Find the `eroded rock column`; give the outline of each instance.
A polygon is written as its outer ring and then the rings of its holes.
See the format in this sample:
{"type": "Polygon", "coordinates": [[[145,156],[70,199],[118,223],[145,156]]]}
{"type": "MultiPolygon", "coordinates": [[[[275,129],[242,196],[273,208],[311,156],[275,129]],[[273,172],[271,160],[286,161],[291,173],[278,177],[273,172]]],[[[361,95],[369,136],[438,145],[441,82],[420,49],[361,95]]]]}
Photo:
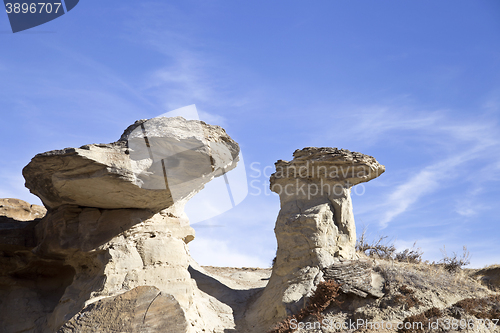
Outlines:
{"type": "Polygon", "coordinates": [[[305,148],[294,152],[294,158],[291,162],[280,160],[275,164],[276,171],[270,178],[270,189],[280,196],[281,207],[276,223],[275,230],[278,246],[275,262],[269,284],[249,312],[248,321],[263,323],[265,329],[274,322],[300,310],[305,304],[315,287],[323,278],[322,270],[343,259],[355,259],[356,232],[351,199],[351,186],[374,179],[385,171],[385,166],[381,165],[372,157],[359,153],[337,148],[305,148]]]}
{"type": "Polygon", "coordinates": [[[220,127],[176,117],[140,120],[129,127],[118,141],[110,144],[94,144],[37,154],[23,170],[27,188],[40,198],[48,210],[47,215],[35,227],[36,241],[31,252],[40,260],[53,260],[70,269],[73,275],[62,289],[55,306],[51,310],[26,309],[37,313],[37,332],[94,332],[96,327],[125,331],[158,332],[194,332],[220,330],[230,325],[231,308],[199,292],[188,270],[191,259],[187,245],[195,236],[184,210],[184,205],[211,180],[236,167],[240,147],[220,127]],[[173,309],[171,314],[161,315],[163,308],[173,309]],[[129,319],[122,313],[135,313],[129,319]]]}

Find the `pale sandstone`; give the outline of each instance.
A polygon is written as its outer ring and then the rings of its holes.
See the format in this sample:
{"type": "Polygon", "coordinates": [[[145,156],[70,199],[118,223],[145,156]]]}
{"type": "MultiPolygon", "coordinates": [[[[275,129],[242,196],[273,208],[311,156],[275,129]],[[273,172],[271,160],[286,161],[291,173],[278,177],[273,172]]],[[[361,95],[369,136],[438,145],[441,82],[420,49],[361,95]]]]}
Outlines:
{"type": "Polygon", "coordinates": [[[166,332],[167,319],[141,323],[139,318],[147,302],[158,303],[153,309],[152,315],[162,315],[161,304],[175,312],[168,315],[175,319],[169,331],[196,333],[201,332],[219,332],[235,327],[231,307],[198,289],[188,270],[193,263],[187,245],[195,237],[184,210],[185,203],[213,178],[221,175],[235,167],[238,159],[239,147],[222,128],[197,121],[188,121],[180,117],[137,121],[126,130],[118,142],[107,144],[95,144],[37,154],[23,171],[27,187],[38,196],[49,210],[42,220],[11,223],[0,231],[0,241],[6,241],[0,247],[2,272],[0,276],[0,320],[10,332],[88,332],[93,327],[101,327],[103,331],[119,331],[166,332]],[[139,316],[128,321],[125,314],[137,311],[139,316]],[[152,302],[153,294],[157,294],[160,299],[152,302]],[[19,323],[19,317],[27,319],[19,323]]]}
{"type": "Polygon", "coordinates": [[[500,291],[500,265],[492,265],[487,267],[477,270],[472,274],[472,277],[494,291],[500,291]]]}
{"type": "Polygon", "coordinates": [[[76,148],[50,151],[36,155],[23,170],[27,186],[32,193],[38,196],[47,207],[56,208],[64,204],[107,209],[134,208],[160,210],[170,206],[177,201],[191,197],[203,188],[205,184],[215,177],[234,168],[238,159],[239,147],[226,133],[221,127],[179,117],[172,118],[156,118],[138,121],[127,129],[118,142],[107,144],[91,144],[76,148]]]}
{"type": "Polygon", "coordinates": [[[343,260],[356,258],[355,249],[356,233],[350,193],[352,186],[376,178],[385,171],[385,167],[381,165],[372,157],[359,153],[337,148],[306,148],[293,152],[294,159],[289,162],[281,160],[275,163],[276,171],[271,177],[270,188],[280,196],[281,209],[276,222],[275,232],[278,243],[277,253],[271,279],[260,297],[252,306],[248,315],[248,322],[259,323],[260,329],[267,330],[271,324],[291,314],[296,313],[307,304],[308,297],[312,295],[316,285],[323,280],[323,269],[343,260]]]}
{"type": "Polygon", "coordinates": [[[0,199],[0,218],[3,217],[15,219],[17,221],[30,221],[39,218],[43,218],[47,211],[44,207],[37,205],[28,203],[22,200],[18,199],[8,198],[0,199]]]}
{"type": "Polygon", "coordinates": [[[97,331],[102,332],[151,332],[174,333],[185,333],[189,331],[188,324],[184,312],[174,297],[164,293],[154,287],[148,286],[142,286],[133,289],[117,296],[103,299],[89,305],[83,310],[80,316],[73,318],[64,324],[62,328],[57,331],[60,333],[93,333],[97,331]]]}

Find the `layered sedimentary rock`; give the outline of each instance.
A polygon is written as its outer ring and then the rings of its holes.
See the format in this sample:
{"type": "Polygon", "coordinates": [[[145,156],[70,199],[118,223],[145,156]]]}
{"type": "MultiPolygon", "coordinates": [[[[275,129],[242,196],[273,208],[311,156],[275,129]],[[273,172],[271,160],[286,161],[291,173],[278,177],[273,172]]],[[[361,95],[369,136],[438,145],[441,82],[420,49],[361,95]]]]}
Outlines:
{"type": "Polygon", "coordinates": [[[83,332],[100,331],[147,332],[210,332],[231,326],[231,308],[198,290],[188,271],[191,260],[186,243],[194,239],[194,233],[184,212],[184,204],[212,179],[234,168],[238,160],[239,147],[222,128],[197,121],[188,121],[180,117],[141,120],[130,126],[118,141],[110,144],[92,144],[77,148],[69,148],[36,155],[23,171],[27,187],[42,200],[48,211],[44,219],[31,222],[16,244],[4,247],[2,261],[4,268],[0,277],[0,320],[7,332],[29,331],[36,332],[83,332]],[[24,322],[18,322],[20,317],[28,319],[24,322]]]}
{"type": "Polygon", "coordinates": [[[133,208],[159,210],[171,206],[174,202],[189,199],[214,177],[235,167],[239,149],[237,143],[232,140],[221,127],[208,125],[198,121],[187,121],[180,117],[172,118],[156,118],[138,121],[129,127],[117,142],[109,144],[91,144],[80,147],[51,151],[36,155],[28,165],[23,169],[26,185],[32,193],[40,197],[45,206],[52,209],[66,204],[108,209],[133,208]]]}
{"type": "Polygon", "coordinates": [[[39,220],[45,215],[46,211],[44,207],[37,205],[32,205],[20,199],[7,198],[5,199],[0,199],[0,251],[6,250],[9,248],[13,248],[17,247],[22,248],[29,246],[34,246],[36,242],[35,237],[34,227],[39,220]]]}
{"type": "Polygon", "coordinates": [[[277,220],[275,229],[278,245],[277,253],[271,278],[262,295],[251,308],[248,319],[251,322],[260,322],[265,325],[299,311],[305,304],[315,287],[323,278],[323,270],[343,260],[356,259],[355,248],[356,234],[350,193],[352,186],[376,178],[385,171],[385,167],[381,165],[372,157],[359,153],[337,148],[306,148],[293,152],[294,159],[289,162],[280,160],[275,164],[276,172],[271,176],[270,185],[271,190],[280,196],[281,208],[277,220]]]}
{"type": "Polygon", "coordinates": [[[86,310],[82,315],[73,318],[60,329],[60,332],[65,333],[77,332],[82,333],[92,333],[96,332],[96,326],[102,332],[153,332],[176,333],[188,331],[188,324],[184,312],[175,298],[171,295],[164,295],[159,289],[149,286],[136,287],[136,288],[114,297],[105,298],[89,305],[86,310]]]}
{"type": "Polygon", "coordinates": [[[0,222],[5,221],[9,218],[13,219],[17,221],[29,221],[40,218],[44,217],[46,213],[46,209],[41,206],[33,204],[33,205],[19,199],[7,198],[3,199],[0,199],[0,222]]]}
{"type": "Polygon", "coordinates": [[[323,278],[326,280],[333,280],[341,285],[341,290],[345,293],[351,293],[365,298],[369,295],[377,297],[383,297],[382,288],[383,278],[378,274],[373,271],[373,265],[372,261],[365,259],[360,260],[344,260],[323,269],[323,278]]]}
{"type": "Polygon", "coordinates": [[[494,265],[492,266],[486,267],[475,272],[472,277],[479,281],[484,285],[494,291],[500,291],[500,265],[494,265]]]}

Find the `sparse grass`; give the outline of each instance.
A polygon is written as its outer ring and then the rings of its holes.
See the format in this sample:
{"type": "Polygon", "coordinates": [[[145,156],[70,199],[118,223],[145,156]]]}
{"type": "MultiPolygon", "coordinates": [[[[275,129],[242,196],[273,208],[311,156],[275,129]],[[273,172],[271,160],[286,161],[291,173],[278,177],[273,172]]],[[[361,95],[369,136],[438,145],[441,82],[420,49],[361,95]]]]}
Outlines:
{"type": "Polygon", "coordinates": [[[473,280],[465,273],[461,270],[449,272],[443,265],[438,265],[426,262],[422,262],[417,264],[409,263],[396,263],[391,261],[379,260],[375,269],[385,278],[386,285],[393,284],[398,285],[405,284],[414,289],[425,290],[431,285],[451,293],[465,288],[479,291],[484,289],[478,282],[473,280]]]}
{"type": "MultiPolygon", "coordinates": [[[[420,248],[416,247],[416,241],[413,245],[411,249],[408,248],[400,252],[396,252],[394,242],[389,242],[387,236],[379,236],[379,238],[370,242],[367,240],[366,227],[356,242],[356,251],[369,257],[388,260],[394,260],[400,262],[412,263],[417,264],[423,262],[422,257],[423,253],[420,248]]],[[[438,263],[432,263],[435,265],[442,265],[449,272],[456,272],[463,268],[463,266],[469,265],[471,256],[466,246],[463,246],[463,253],[460,257],[455,251],[452,256],[448,255],[444,246],[441,250],[443,257],[438,263]]]]}
{"type": "Polygon", "coordinates": [[[392,259],[396,250],[394,244],[389,244],[386,240],[388,236],[383,236],[379,237],[376,241],[368,242],[366,235],[366,229],[363,229],[363,231],[356,243],[356,251],[361,252],[370,257],[374,257],[382,259],[392,259]]]}
{"type": "Polygon", "coordinates": [[[272,330],[267,333],[288,333],[296,330],[291,328],[291,321],[296,318],[297,322],[301,321],[310,315],[314,316],[319,321],[322,317],[322,312],[331,305],[341,306],[341,302],[337,299],[339,295],[340,286],[341,285],[332,280],[321,282],[317,285],[315,292],[309,300],[308,305],[299,312],[286,318],[275,326],[273,330],[272,330]]]}
{"type": "MultiPolygon", "coordinates": [[[[401,321],[415,323],[422,323],[422,327],[413,327],[409,330],[400,330],[400,332],[429,332],[429,324],[439,324],[439,330],[443,331],[442,322],[435,319],[444,318],[468,319],[471,315],[479,319],[500,319],[500,294],[488,297],[491,293],[475,279],[471,278],[472,273],[468,270],[462,268],[470,263],[470,254],[464,245],[463,254],[459,256],[455,252],[449,257],[443,248],[443,259],[438,262],[431,262],[422,260],[423,253],[414,243],[412,248],[397,252],[393,243],[387,241],[387,237],[380,237],[372,242],[367,241],[365,229],[355,245],[360,256],[371,258],[375,264],[373,269],[384,277],[384,296],[378,300],[365,300],[358,298],[349,298],[343,294],[339,298],[338,289],[334,292],[336,304],[340,305],[339,299],[345,300],[340,310],[348,317],[355,316],[371,319],[374,314],[374,307],[379,307],[381,313],[399,316],[401,321]],[[443,302],[448,306],[441,310],[433,305],[438,304],[442,307],[443,302]],[[428,310],[418,313],[420,308],[428,310]],[[408,317],[408,311],[414,314],[408,317]],[[462,297],[469,297],[457,302],[462,297]],[[435,304],[435,298],[440,301],[435,304]]],[[[272,333],[283,333],[294,332],[290,328],[291,320],[305,321],[307,316],[311,315],[319,321],[326,306],[312,306],[311,304],[327,304],[328,297],[322,298],[311,298],[310,307],[303,309],[300,313],[287,318],[276,326],[272,333]]],[[[324,316],[332,315],[327,311],[324,316]]]]}
{"type": "Polygon", "coordinates": [[[413,245],[411,249],[406,249],[400,252],[396,252],[395,245],[387,240],[388,236],[381,236],[376,240],[369,242],[366,236],[366,229],[363,229],[363,231],[356,243],[356,251],[363,253],[369,257],[390,260],[395,260],[399,262],[416,263],[421,263],[423,253],[420,248],[416,248],[416,241],[413,245]]]}
{"type": "Polygon", "coordinates": [[[414,263],[418,263],[422,262],[422,257],[423,253],[420,248],[416,248],[416,242],[415,242],[412,247],[411,249],[406,249],[401,252],[397,253],[395,253],[395,260],[401,262],[414,263]]]}

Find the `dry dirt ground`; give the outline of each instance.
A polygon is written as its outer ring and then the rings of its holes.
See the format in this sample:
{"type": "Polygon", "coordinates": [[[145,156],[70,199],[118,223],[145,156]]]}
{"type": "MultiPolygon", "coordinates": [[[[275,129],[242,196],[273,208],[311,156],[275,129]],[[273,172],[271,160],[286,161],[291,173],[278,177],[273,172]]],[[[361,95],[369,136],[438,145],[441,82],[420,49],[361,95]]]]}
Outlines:
{"type": "Polygon", "coordinates": [[[362,298],[355,296],[344,297],[342,306],[329,309],[323,313],[323,323],[314,318],[308,318],[310,325],[296,331],[299,332],[323,333],[336,332],[500,332],[500,322],[493,322],[484,318],[494,313],[494,319],[499,319],[500,309],[500,294],[496,293],[482,285],[468,275],[466,271],[451,273],[438,266],[423,263],[419,264],[410,264],[380,260],[375,260],[376,270],[385,278],[384,296],[380,298],[362,298]]]}
{"type": "Polygon", "coordinates": [[[242,268],[201,266],[190,266],[189,270],[193,279],[195,279],[199,289],[231,307],[233,312],[234,320],[236,326],[235,329],[225,330],[224,333],[249,333],[250,331],[244,318],[246,310],[251,302],[257,297],[267,284],[271,274],[271,268],[261,269],[263,268],[242,268]]]}
{"type": "MultiPolygon", "coordinates": [[[[353,295],[341,295],[342,306],[333,306],[324,311],[321,320],[311,317],[305,319],[302,324],[297,323],[297,333],[363,332],[500,332],[500,322],[485,319],[492,316],[500,317],[500,293],[480,283],[481,269],[460,270],[453,274],[441,267],[425,263],[410,264],[384,260],[374,260],[375,270],[384,277],[384,296],[380,298],[369,297],[363,298],[353,295]],[[398,324],[410,322],[411,329],[398,328],[398,324]]],[[[232,307],[237,328],[229,332],[249,332],[243,319],[247,307],[259,294],[266,285],[271,274],[271,269],[251,268],[235,268],[205,266],[191,272],[201,289],[232,307]]]]}
{"type": "Polygon", "coordinates": [[[224,267],[202,266],[204,270],[212,276],[216,276],[219,281],[229,287],[236,290],[262,288],[266,286],[271,274],[272,268],[248,268],[244,267],[242,268],[224,267]]]}

